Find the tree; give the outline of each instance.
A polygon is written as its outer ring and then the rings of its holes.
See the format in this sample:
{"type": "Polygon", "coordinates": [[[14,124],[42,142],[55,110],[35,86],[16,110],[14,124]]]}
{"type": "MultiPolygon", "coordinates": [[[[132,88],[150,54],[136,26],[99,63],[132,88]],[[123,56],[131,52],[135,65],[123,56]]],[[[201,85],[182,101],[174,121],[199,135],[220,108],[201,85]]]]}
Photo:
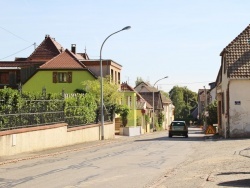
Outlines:
{"type": "Polygon", "coordinates": [[[190,110],[197,106],[197,93],[194,92],[185,87],[174,86],[169,92],[170,98],[172,101],[175,107],[175,117],[176,119],[187,120],[187,121],[190,120],[190,110]]]}
{"type": "Polygon", "coordinates": [[[165,96],[165,97],[169,99],[170,98],[168,93],[162,90],[159,91],[165,96]]]}
{"type": "Polygon", "coordinates": [[[218,122],[217,113],[217,101],[213,101],[215,102],[209,104],[206,109],[208,111],[208,115],[209,115],[207,118],[207,124],[210,125],[216,124],[218,122]]]}
{"type": "Polygon", "coordinates": [[[177,119],[181,119],[185,118],[183,117],[183,113],[182,113],[184,106],[185,108],[185,103],[183,97],[183,91],[181,87],[175,86],[170,90],[169,94],[170,92],[170,97],[175,107],[175,118],[177,119]]]}
{"type": "MultiPolygon", "coordinates": [[[[110,113],[114,111],[117,103],[120,98],[121,100],[122,95],[119,91],[119,85],[116,84],[112,82],[110,82],[110,77],[108,76],[104,78],[103,79],[103,100],[105,107],[110,113]]],[[[98,80],[87,80],[82,82],[82,84],[84,92],[89,93],[90,93],[93,95],[98,106],[100,106],[100,100],[101,96],[100,87],[100,78],[99,76],[98,80]]]]}
{"type": "Polygon", "coordinates": [[[149,81],[145,81],[142,77],[137,77],[135,82],[135,86],[136,86],[142,82],[144,82],[148,84],[149,84],[149,81]]]}

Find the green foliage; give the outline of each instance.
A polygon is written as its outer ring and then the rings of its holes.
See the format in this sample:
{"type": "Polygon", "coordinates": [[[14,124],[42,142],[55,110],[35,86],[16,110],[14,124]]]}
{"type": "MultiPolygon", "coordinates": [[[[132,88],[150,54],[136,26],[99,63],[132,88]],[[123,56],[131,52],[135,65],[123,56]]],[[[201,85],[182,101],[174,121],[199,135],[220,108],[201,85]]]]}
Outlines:
{"type": "Polygon", "coordinates": [[[85,90],[81,89],[75,89],[74,92],[75,93],[85,94],[87,92],[85,90]]]}
{"type": "Polygon", "coordinates": [[[147,124],[150,122],[150,119],[149,115],[146,114],[145,116],[145,120],[147,124]]]}
{"type": "Polygon", "coordinates": [[[64,103],[61,95],[52,94],[44,95],[40,93],[33,93],[23,92],[21,95],[17,90],[13,90],[9,88],[5,88],[0,90],[0,99],[1,103],[0,110],[0,129],[4,130],[18,128],[18,127],[39,125],[43,124],[47,124],[49,122],[63,122],[63,109],[64,103]]]}
{"type": "Polygon", "coordinates": [[[159,91],[168,99],[170,98],[168,93],[162,90],[159,91]]]}
{"type": "Polygon", "coordinates": [[[207,123],[208,125],[212,125],[218,123],[217,114],[217,101],[214,101],[214,102],[208,105],[206,110],[208,111],[209,116],[207,118],[207,123]]]}
{"type": "Polygon", "coordinates": [[[159,113],[158,118],[158,126],[161,127],[162,127],[164,119],[164,114],[163,113],[159,113]]]}
{"type": "Polygon", "coordinates": [[[149,84],[149,81],[145,81],[142,77],[137,77],[135,82],[135,86],[136,86],[142,82],[144,82],[148,84],[149,84]]]}
{"type": "Polygon", "coordinates": [[[197,93],[194,92],[185,87],[174,86],[169,93],[170,94],[170,98],[172,101],[175,107],[175,119],[185,120],[190,118],[188,118],[190,114],[190,110],[196,107],[197,105],[197,93]]]}
{"type": "Polygon", "coordinates": [[[65,99],[65,106],[64,110],[65,114],[65,121],[70,125],[68,126],[77,125],[93,123],[95,121],[96,117],[96,113],[97,105],[96,105],[94,96],[90,94],[86,94],[84,95],[78,95],[75,97],[70,97],[65,99]]]}
{"type": "Polygon", "coordinates": [[[66,121],[69,125],[76,125],[77,122],[78,125],[92,123],[96,120],[96,112],[97,106],[94,95],[89,94],[84,94],[86,95],[79,94],[75,97],[76,96],[69,96],[64,100],[62,94],[53,94],[49,93],[47,94],[43,93],[27,92],[20,93],[16,90],[5,88],[0,90],[0,130],[5,130],[28,126],[32,126],[48,124],[62,122],[66,121]]]}
{"type": "MultiPolygon", "coordinates": [[[[107,108],[108,106],[110,107],[117,103],[118,100],[121,99],[122,95],[121,94],[118,90],[119,90],[119,85],[118,85],[114,83],[110,82],[110,77],[108,76],[104,78],[103,79],[103,96],[104,104],[107,108]]],[[[101,95],[100,88],[100,76],[98,80],[92,80],[94,81],[89,80],[82,82],[83,90],[87,92],[85,93],[91,93],[94,97],[97,105],[100,106],[100,101],[101,95]]]]}
{"type": "Polygon", "coordinates": [[[127,124],[129,112],[130,111],[128,107],[125,105],[117,105],[117,107],[115,111],[115,113],[120,115],[122,119],[122,124],[124,128],[127,124]]]}
{"type": "Polygon", "coordinates": [[[137,117],[136,120],[136,124],[137,126],[141,126],[141,120],[142,118],[141,117],[137,117]]]}

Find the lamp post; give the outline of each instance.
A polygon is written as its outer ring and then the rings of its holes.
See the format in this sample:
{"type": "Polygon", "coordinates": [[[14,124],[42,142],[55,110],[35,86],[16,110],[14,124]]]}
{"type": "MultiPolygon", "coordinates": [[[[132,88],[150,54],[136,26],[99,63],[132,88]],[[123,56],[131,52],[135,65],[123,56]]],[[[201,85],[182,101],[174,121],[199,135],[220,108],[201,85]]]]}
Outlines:
{"type": "Polygon", "coordinates": [[[131,28],[132,27],[128,26],[122,29],[111,34],[105,39],[101,46],[100,53],[100,83],[101,89],[100,91],[101,95],[100,102],[101,118],[101,140],[104,140],[104,121],[103,106],[103,77],[102,62],[102,49],[104,45],[104,44],[107,40],[110,37],[115,34],[124,30],[127,30],[131,28]]]}
{"type": "Polygon", "coordinates": [[[153,131],[156,131],[154,121],[155,112],[154,101],[154,86],[157,85],[155,84],[161,80],[168,78],[168,76],[165,76],[165,77],[158,80],[154,83],[153,88],[153,131]]]}

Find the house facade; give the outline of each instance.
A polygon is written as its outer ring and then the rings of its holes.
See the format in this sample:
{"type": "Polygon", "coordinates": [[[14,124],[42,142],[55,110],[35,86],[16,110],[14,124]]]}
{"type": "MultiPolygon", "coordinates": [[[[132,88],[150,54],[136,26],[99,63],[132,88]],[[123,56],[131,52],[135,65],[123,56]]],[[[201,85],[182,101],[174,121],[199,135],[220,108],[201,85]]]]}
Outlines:
{"type": "Polygon", "coordinates": [[[150,84],[144,82],[140,82],[134,89],[152,106],[153,106],[153,91],[154,93],[154,106],[155,116],[158,117],[159,113],[163,113],[164,114],[164,118],[163,125],[162,124],[163,129],[168,129],[168,127],[174,119],[174,110],[175,108],[171,100],[167,98],[159,91],[155,88],[150,85],[150,84]]]}
{"type": "Polygon", "coordinates": [[[55,57],[45,63],[38,68],[35,74],[30,77],[22,86],[22,90],[31,92],[36,91],[42,91],[43,88],[46,88],[46,92],[53,93],[59,93],[63,91],[66,93],[73,93],[77,89],[82,89],[81,83],[85,80],[95,80],[96,78],[94,74],[86,68],[86,66],[81,63],[70,51],[66,49],[66,50],[61,53],[55,57]]]}
{"type": "Polygon", "coordinates": [[[250,99],[249,95],[250,89],[250,26],[249,26],[244,30],[230,43],[224,48],[220,55],[221,57],[221,65],[218,74],[216,82],[216,86],[218,106],[218,125],[219,133],[226,138],[231,137],[236,137],[240,138],[245,137],[250,137],[250,99]]]}
{"type": "Polygon", "coordinates": [[[146,121],[146,117],[147,115],[150,119],[152,115],[152,106],[137,92],[130,86],[125,82],[121,84],[121,90],[123,94],[122,103],[123,104],[129,107],[130,110],[128,120],[128,125],[126,126],[140,126],[141,128],[141,134],[147,133],[150,132],[150,127],[149,122],[146,121]]]}

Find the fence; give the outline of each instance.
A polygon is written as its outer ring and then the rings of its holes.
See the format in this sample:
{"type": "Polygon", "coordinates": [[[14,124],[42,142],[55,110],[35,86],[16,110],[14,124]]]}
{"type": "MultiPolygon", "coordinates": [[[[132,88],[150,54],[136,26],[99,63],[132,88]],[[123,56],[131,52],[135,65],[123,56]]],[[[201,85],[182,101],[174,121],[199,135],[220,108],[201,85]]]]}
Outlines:
{"type": "MultiPolygon", "coordinates": [[[[84,106],[70,106],[70,114],[65,109],[64,100],[25,100],[20,109],[8,110],[10,109],[2,110],[2,114],[0,114],[0,131],[10,130],[15,129],[28,127],[41,126],[51,124],[61,123],[64,122],[68,124],[68,127],[82,126],[92,124],[96,124],[100,122],[100,114],[97,109],[94,115],[94,118],[88,118],[82,113],[85,113],[80,110],[88,107],[84,106]],[[77,111],[81,113],[73,113],[77,111]]],[[[112,121],[112,115],[106,112],[104,114],[104,121],[112,121]]],[[[1,105],[3,105],[4,100],[0,100],[1,105]]]]}
{"type": "MultiPolygon", "coordinates": [[[[18,107],[14,108],[14,107],[10,108],[6,107],[1,110],[0,119],[0,131],[15,129],[20,128],[45,125],[58,123],[65,122],[64,119],[64,101],[62,100],[24,100],[22,104],[19,105],[22,107],[18,108],[18,107]]],[[[4,102],[5,101],[0,100],[2,106],[4,102]]]]}

